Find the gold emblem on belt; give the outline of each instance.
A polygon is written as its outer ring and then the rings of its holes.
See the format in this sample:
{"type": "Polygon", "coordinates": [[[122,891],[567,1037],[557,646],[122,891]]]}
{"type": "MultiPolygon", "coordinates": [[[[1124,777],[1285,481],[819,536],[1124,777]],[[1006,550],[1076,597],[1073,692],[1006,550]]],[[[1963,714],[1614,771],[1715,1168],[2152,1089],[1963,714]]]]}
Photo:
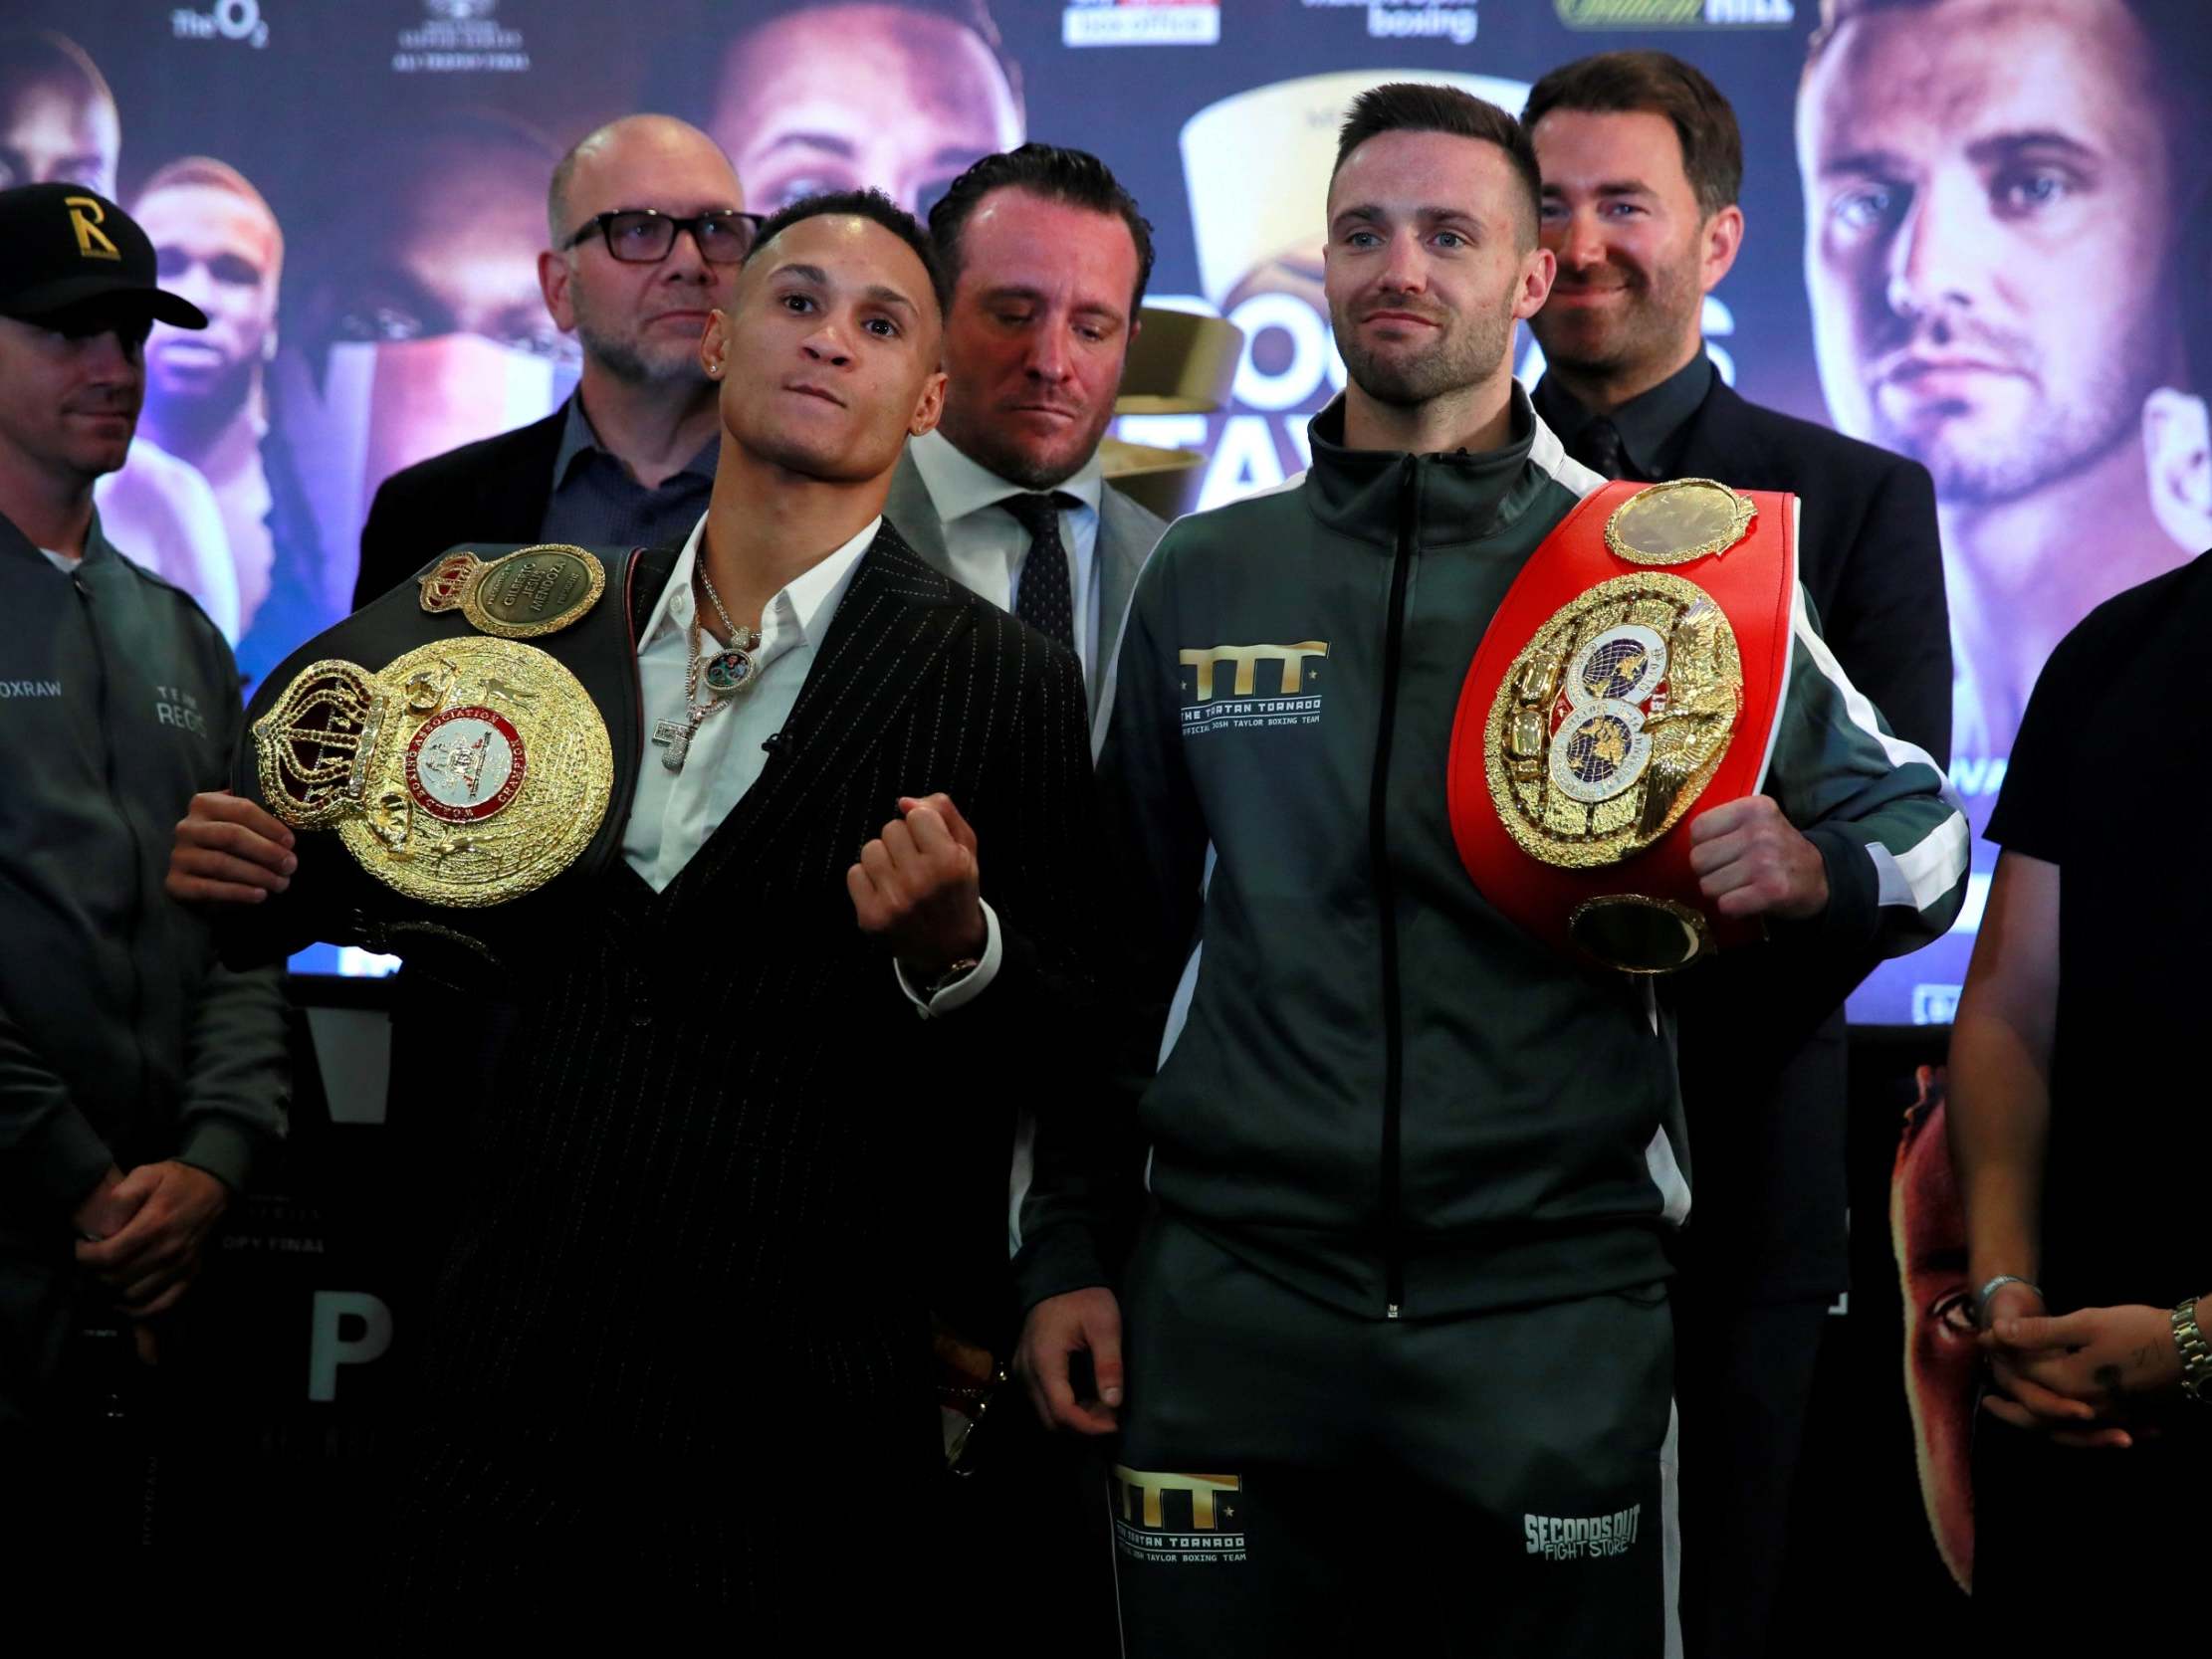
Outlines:
{"type": "Polygon", "coordinates": [[[603,594],[606,578],[602,564],[582,549],[568,544],[540,544],[486,562],[467,550],[451,552],[418,581],[422,610],[436,613],[459,609],[476,629],[499,638],[526,639],[557,632],[586,614],[603,594]]]}
{"type": "Polygon", "coordinates": [[[1555,867],[1586,869],[1618,863],[1658,841],[1686,813],[1721,764],[1741,707],[1743,676],[1735,634],[1718,605],[1692,581],[1655,571],[1614,578],[1587,590],[1554,613],[1518,653],[1488,712],[1484,748],[1489,789],[1503,825],[1527,854],[1555,867]]]}
{"type": "Polygon", "coordinates": [[[1607,547],[1616,557],[1641,566],[1671,566],[1723,551],[1744,537],[1756,511],[1753,502],[1719,482],[1703,479],[1685,479],[1649,486],[1616,508],[1604,527],[1607,547]]]}
{"type": "Polygon", "coordinates": [[[334,829],[352,857],[374,877],[410,899],[448,907],[488,907],[528,894],[567,868],[591,842],[606,812],[614,782],[611,746],[602,718],[583,687],[565,667],[540,649],[504,640],[463,637],[419,647],[375,672],[336,658],[314,663],[297,675],[253,729],[259,781],[272,813],[298,829],[334,829]]]}

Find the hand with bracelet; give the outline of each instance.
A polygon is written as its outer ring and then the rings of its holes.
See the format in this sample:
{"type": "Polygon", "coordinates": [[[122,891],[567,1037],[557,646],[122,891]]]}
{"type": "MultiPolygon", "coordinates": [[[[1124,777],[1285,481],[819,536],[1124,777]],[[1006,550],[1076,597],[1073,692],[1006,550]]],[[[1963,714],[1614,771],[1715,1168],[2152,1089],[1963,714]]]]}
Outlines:
{"type": "Polygon", "coordinates": [[[913,985],[940,988],[948,977],[974,966],[986,947],[987,926],[981,902],[977,836],[948,795],[936,792],[924,798],[900,797],[901,817],[885,824],[879,836],[865,844],[846,877],[859,929],[888,942],[913,985]]]}
{"type": "Polygon", "coordinates": [[[2141,1304],[2092,1308],[2055,1318],[2042,1314],[2040,1292],[2013,1280],[1991,1291],[1985,1286],[1985,1329],[1979,1341],[1991,1364],[1993,1388],[1982,1404],[1993,1415],[2019,1428],[2048,1432],[2057,1443],[2087,1447],[2128,1448],[2162,1409],[2183,1398],[2212,1408],[2212,1352],[2202,1333],[2212,1317],[2212,1296],[2183,1303],[2171,1311],[2141,1304]]]}

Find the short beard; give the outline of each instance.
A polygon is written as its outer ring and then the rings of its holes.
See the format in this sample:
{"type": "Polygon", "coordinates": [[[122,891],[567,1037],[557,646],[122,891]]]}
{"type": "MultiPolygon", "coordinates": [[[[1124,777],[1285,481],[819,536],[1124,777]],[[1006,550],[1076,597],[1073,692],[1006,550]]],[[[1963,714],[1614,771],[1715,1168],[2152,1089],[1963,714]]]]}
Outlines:
{"type": "Polygon", "coordinates": [[[1508,304],[1456,317],[1433,348],[1412,357],[1389,358],[1369,350],[1343,316],[1332,313],[1332,321],[1351,379],[1375,402],[1394,407],[1416,408],[1479,384],[1494,375],[1505,360],[1512,335],[1513,320],[1508,304]]]}
{"type": "Polygon", "coordinates": [[[1544,350],[1546,364],[1589,377],[1601,379],[1651,370],[1671,359],[1694,318],[1701,315],[1702,295],[1693,300],[1694,311],[1667,304],[1672,297],[1663,289],[1647,288],[1636,294],[1620,326],[1602,348],[1580,355],[1564,330],[1543,327],[1541,311],[1531,323],[1544,350]]]}
{"type": "Polygon", "coordinates": [[[692,388],[708,385],[709,378],[695,348],[671,360],[657,362],[647,358],[632,341],[604,334],[579,312],[574,328],[583,353],[624,384],[642,387],[656,386],[692,388]]]}
{"type": "MultiPolygon", "coordinates": [[[[1612,338],[1586,356],[1577,356],[1571,327],[1547,327],[1541,311],[1528,323],[1544,350],[1544,365],[1599,380],[1630,376],[1670,363],[1684,336],[1693,332],[1700,338],[1705,297],[1696,286],[1696,253],[1692,247],[1678,259],[1646,273],[1628,269],[1628,304],[1612,338]]],[[[1560,281],[1553,281],[1553,292],[1560,292],[1560,281]]]]}
{"type": "Polygon", "coordinates": [[[1072,461],[1062,464],[1045,464],[1004,441],[986,423],[970,429],[955,419],[941,421],[939,431],[962,453],[997,478],[1032,492],[1054,489],[1088,466],[1114,416],[1111,401],[1095,418],[1086,439],[1074,453],[1072,461]]]}

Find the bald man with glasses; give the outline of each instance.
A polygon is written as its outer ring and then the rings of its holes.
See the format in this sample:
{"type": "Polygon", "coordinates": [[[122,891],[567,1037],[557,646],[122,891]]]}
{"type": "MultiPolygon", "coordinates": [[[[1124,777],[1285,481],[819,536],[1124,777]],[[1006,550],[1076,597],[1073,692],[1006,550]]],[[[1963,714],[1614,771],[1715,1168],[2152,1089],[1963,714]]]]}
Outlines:
{"type": "Polygon", "coordinates": [[[378,490],[362,532],[356,607],[398,584],[459,539],[621,545],[680,545],[706,508],[719,441],[715,391],[699,361],[699,343],[710,310],[729,307],[737,271],[759,227],[726,156],[707,134],[670,116],[626,116],[586,135],[555,166],[548,193],[549,248],[539,256],[539,280],[552,320],[580,342],[583,369],[576,390],[555,413],[532,425],[426,460],[387,479],[378,490]]]}

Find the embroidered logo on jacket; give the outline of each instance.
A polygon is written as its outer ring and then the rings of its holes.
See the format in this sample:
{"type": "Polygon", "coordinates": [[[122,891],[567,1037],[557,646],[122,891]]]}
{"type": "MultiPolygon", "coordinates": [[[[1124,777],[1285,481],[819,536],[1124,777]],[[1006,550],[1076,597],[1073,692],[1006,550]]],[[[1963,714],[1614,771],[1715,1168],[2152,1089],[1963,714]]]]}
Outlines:
{"type": "Polygon", "coordinates": [[[1318,724],[1322,712],[1321,670],[1329,650],[1327,641],[1307,640],[1291,644],[1229,645],[1179,651],[1182,692],[1182,728],[1186,737],[1220,730],[1318,724]]]}
{"type": "Polygon", "coordinates": [[[1242,1482],[1236,1475],[1138,1471],[1117,1464],[1112,1471],[1119,1498],[1113,1524],[1119,1550],[1133,1559],[1170,1563],[1237,1562],[1246,1559],[1245,1537],[1237,1518],[1242,1482]]]}
{"type": "Polygon", "coordinates": [[[210,734],[196,695],[186,689],[170,686],[156,686],[152,711],[157,724],[190,731],[203,737],[210,734]]]}

